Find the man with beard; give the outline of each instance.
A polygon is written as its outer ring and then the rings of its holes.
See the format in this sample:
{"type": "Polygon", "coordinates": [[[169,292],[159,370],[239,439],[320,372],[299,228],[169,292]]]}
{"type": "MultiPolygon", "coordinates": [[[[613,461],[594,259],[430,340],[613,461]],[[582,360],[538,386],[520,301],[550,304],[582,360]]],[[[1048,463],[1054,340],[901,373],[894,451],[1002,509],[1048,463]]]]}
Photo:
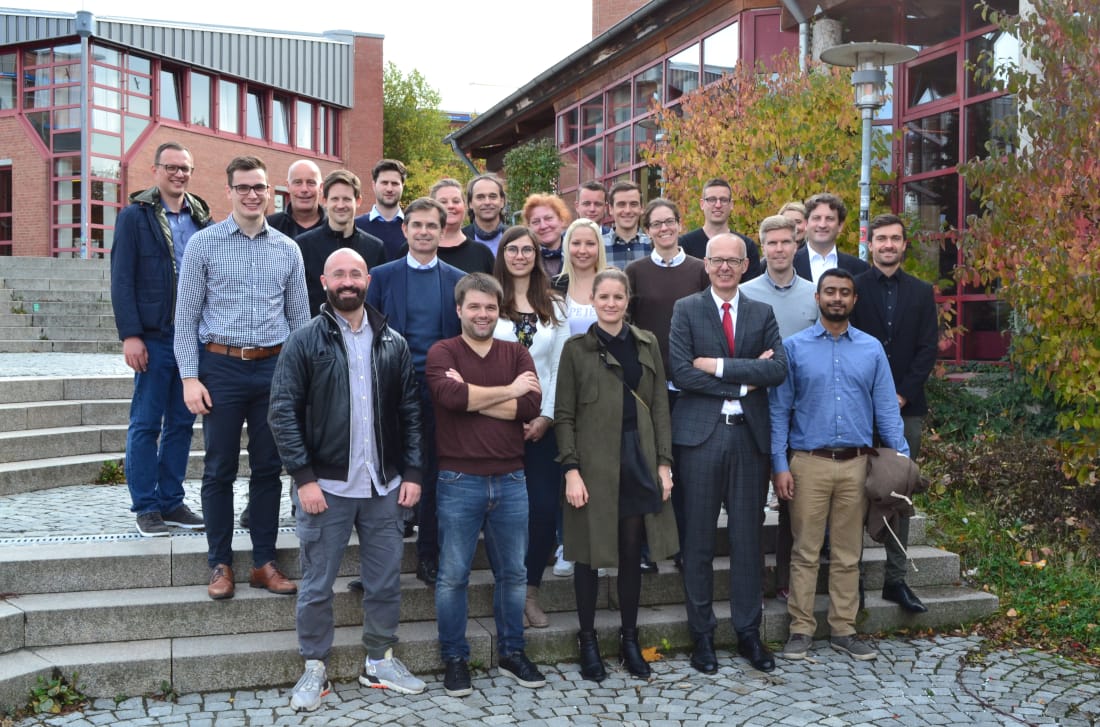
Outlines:
{"type": "Polygon", "coordinates": [[[815,297],[821,313],[818,322],[784,340],[788,372],[785,381],[769,391],[773,484],[779,497],[789,501],[793,542],[788,610],[790,615],[789,638],[781,655],[791,660],[807,657],[817,625],[813,610],[823,537],[828,524],[830,541],[828,618],[832,648],[857,660],[874,660],[878,653],[867,643],[857,639],[855,625],[859,606],[858,581],[866,500],[864,487],[875,428],[884,444],[908,455],[893,379],[885,351],[877,339],[849,325],[849,318],[858,298],[852,273],[835,267],[820,274],[815,297]]]}
{"type": "Polygon", "coordinates": [[[426,375],[435,407],[439,468],[437,492],[440,546],[440,557],[435,599],[441,655],[445,664],[444,689],[449,696],[464,696],[473,692],[468,668],[467,615],[467,586],[479,535],[484,529],[485,545],[495,580],[494,615],[499,656],[498,670],[529,689],[546,685],[545,678],[526,656],[523,623],[527,578],[528,501],[524,468],[524,424],[540,414],[541,390],[532,357],[522,344],[493,338],[503,299],[502,285],[486,273],[473,273],[459,280],[454,293],[462,334],[436,343],[428,353],[426,375]]]}
{"type": "Polygon", "coordinates": [[[287,183],[290,194],[289,209],[268,216],[267,221],[270,226],[292,239],[305,232],[321,227],[325,223],[326,212],[319,199],[322,182],[322,174],[317,164],[310,160],[301,159],[291,164],[288,170],[287,183]]]}
{"type": "Polygon", "coordinates": [[[334,638],[333,585],[352,530],[358,533],[361,581],[369,586],[363,594],[363,643],[368,653],[359,681],[365,686],[416,695],[425,687],[393,654],[400,611],[400,575],[403,547],[402,528],[406,513],[419,500],[422,462],[419,398],[409,350],[404,338],[388,327],[382,314],[364,303],[370,279],[365,261],[356,251],[343,247],[328,257],[321,280],[328,298],[319,316],[287,338],[272,381],[269,421],[283,462],[292,479],[302,573],[295,618],[300,652],[306,660],[304,674],[292,691],[291,707],[297,710],[316,710],[327,691],[326,664],[334,638]]]}
{"type": "Polygon", "coordinates": [[[407,174],[406,166],[400,161],[395,159],[383,159],[376,163],[371,172],[373,193],[376,201],[369,213],[360,216],[355,219],[356,227],[384,242],[387,261],[401,258],[400,250],[407,240],[403,229],[404,215],[400,206],[407,174]]]}

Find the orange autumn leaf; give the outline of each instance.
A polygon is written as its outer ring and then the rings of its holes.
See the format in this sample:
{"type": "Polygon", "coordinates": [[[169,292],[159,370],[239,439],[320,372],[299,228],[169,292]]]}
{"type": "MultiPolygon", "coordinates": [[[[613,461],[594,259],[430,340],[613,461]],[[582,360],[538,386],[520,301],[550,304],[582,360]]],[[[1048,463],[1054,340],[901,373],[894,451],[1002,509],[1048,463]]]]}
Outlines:
{"type": "Polygon", "coordinates": [[[642,649],[642,655],[645,660],[649,662],[657,661],[663,659],[662,655],[658,651],[658,647],[653,646],[642,649]]]}

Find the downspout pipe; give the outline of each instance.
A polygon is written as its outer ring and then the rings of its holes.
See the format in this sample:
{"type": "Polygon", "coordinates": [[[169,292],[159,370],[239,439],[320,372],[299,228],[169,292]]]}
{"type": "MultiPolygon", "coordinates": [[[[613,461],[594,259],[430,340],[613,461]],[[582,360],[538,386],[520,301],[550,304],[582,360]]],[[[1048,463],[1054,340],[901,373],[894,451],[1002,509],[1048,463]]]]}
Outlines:
{"type": "Polygon", "coordinates": [[[471,171],[475,175],[481,174],[481,170],[477,168],[469,157],[462,151],[453,135],[448,135],[445,140],[448,141],[454,153],[471,171]]]}
{"type": "Polygon", "coordinates": [[[94,16],[90,11],[81,10],[76,13],[76,28],[80,41],[81,56],[80,105],[81,122],[80,137],[82,181],[80,199],[80,257],[86,259],[91,256],[91,182],[91,136],[90,127],[91,71],[90,40],[94,26],[94,16]]]}
{"type": "Polygon", "coordinates": [[[807,68],[807,59],[810,54],[810,28],[809,23],[810,19],[803,11],[797,0],[783,0],[783,5],[799,25],[799,63],[801,72],[806,74],[807,68]]]}

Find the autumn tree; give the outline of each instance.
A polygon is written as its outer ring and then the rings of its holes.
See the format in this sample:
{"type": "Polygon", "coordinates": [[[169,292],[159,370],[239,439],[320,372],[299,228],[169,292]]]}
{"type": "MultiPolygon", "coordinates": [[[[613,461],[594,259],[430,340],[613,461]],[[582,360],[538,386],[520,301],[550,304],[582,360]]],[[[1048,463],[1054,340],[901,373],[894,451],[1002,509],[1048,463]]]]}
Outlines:
{"type": "MultiPolygon", "coordinates": [[[[731,227],[754,237],[761,220],[791,200],[803,200],[817,192],[830,191],[846,199],[852,212],[837,245],[853,253],[858,248],[858,197],[861,157],[861,119],[854,104],[849,70],[815,65],[810,73],[801,73],[796,59],[787,54],[778,59],[771,73],[742,65],[716,82],[682,97],[680,105],[659,111],[656,122],[663,135],[658,143],[650,142],[642,153],[649,163],[661,167],[666,195],[678,204],[685,218],[685,229],[703,224],[698,202],[703,181],[715,177],[727,178],[732,188],[731,227]]],[[[886,140],[876,136],[875,157],[886,158],[886,140]]],[[[872,196],[872,214],[886,210],[884,200],[872,196]]],[[[872,182],[882,182],[885,175],[876,165],[872,182]]]]}
{"type": "Polygon", "coordinates": [[[563,163],[553,139],[541,138],[514,147],[505,154],[503,171],[507,180],[508,198],[513,209],[520,210],[529,194],[539,193],[550,194],[556,193],[559,174],[563,163]]]}
{"type": "Polygon", "coordinates": [[[989,14],[1002,29],[1018,38],[1026,56],[1020,63],[994,69],[988,55],[979,59],[975,72],[981,82],[1000,85],[1016,98],[1018,134],[1004,128],[994,135],[1000,140],[1018,138],[1021,149],[991,141],[986,157],[963,166],[962,175],[983,208],[982,216],[970,219],[965,240],[968,266],[959,272],[963,283],[999,284],[998,293],[1015,311],[1011,359],[1032,377],[1035,391],[1051,390],[1060,408],[1061,450],[1066,474],[1080,482],[1097,483],[1096,467],[1100,458],[1100,98],[1100,58],[1096,40],[1100,35],[1100,15],[1095,0],[1031,0],[1032,10],[1019,17],[989,14]]]}
{"type": "Polygon", "coordinates": [[[469,170],[457,159],[451,147],[444,140],[450,131],[448,119],[440,108],[441,96],[416,69],[404,74],[394,63],[388,62],[383,75],[383,153],[385,157],[403,160],[408,170],[404,198],[406,202],[426,194],[433,183],[442,177],[455,177],[461,181],[470,176],[469,170]]]}

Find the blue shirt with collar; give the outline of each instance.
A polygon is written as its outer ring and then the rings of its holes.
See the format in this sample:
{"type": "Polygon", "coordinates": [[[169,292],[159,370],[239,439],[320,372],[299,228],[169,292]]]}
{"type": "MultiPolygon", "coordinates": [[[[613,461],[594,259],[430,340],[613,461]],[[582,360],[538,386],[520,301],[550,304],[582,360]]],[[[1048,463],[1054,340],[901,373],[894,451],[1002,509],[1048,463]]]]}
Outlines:
{"type": "Polygon", "coordinates": [[[819,321],[783,341],[787,353],[788,375],[782,384],[769,390],[771,429],[772,466],[775,473],[789,471],[787,448],[804,451],[825,448],[871,447],[876,426],[884,444],[905,455],[909,454],[889,364],[881,344],[877,339],[851,326],[834,338],[819,321]]]}

